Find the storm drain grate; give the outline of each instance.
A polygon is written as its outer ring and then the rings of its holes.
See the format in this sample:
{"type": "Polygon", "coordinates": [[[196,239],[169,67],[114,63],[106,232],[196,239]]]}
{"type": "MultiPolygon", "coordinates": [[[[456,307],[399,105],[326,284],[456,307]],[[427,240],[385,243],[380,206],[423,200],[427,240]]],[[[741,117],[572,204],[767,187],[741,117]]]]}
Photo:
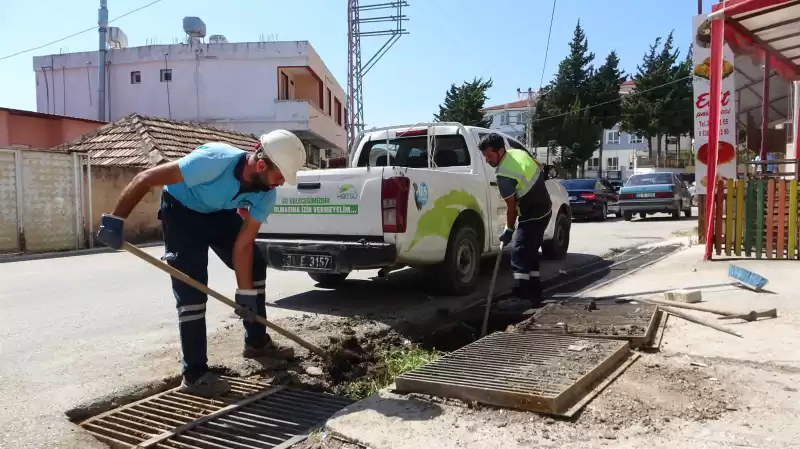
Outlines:
{"type": "Polygon", "coordinates": [[[623,362],[630,353],[628,341],[579,338],[575,337],[547,334],[494,333],[424,366],[395,378],[397,391],[407,393],[418,393],[478,402],[491,405],[562,415],[571,415],[575,411],[569,409],[581,400],[594,386],[623,362]]]}
{"type": "Polygon", "coordinates": [[[518,330],[523,333],[554,333],[582,337],[619,339],[629,341],[632,348],[638,348],[652,345],[663,313],[656,306],[640,304],[606,304],[601,302],[595,303],[571,303],[564,304],[548,304],[541,309],[530,319],[517,326],[518,330]]]}
{"type": "Polygon", "coordinates": [[[321,393],[290,389],[281,386],[271,387],[267,384],[243,379],[226,377],[232,385],[232,391],[219,399],[207,399],[181,393],[174,389],[102,414],[84,421],[81,426],[101,441],[115,448],[138,448],[229,449],[271,448],[286,447],[323,422],[332,415],[354,401],[348,399],[321,393]]]}

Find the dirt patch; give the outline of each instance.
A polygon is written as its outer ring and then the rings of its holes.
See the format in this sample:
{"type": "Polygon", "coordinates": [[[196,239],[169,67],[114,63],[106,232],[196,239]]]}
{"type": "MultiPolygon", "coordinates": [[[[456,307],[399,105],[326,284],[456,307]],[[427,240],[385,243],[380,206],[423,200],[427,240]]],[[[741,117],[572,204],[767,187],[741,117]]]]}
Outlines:
{"type": "Polygon", "coordinates": [[[633,365],[618,379],[613,383],[587,408],[578,421],[582,424],[603,424],[615,430],[637,424],[655,430],[676,419],[701,422],[716,419],[726,412],[736,410],[735,396],[726,390],[720,381],[709,368],[684,365],[685,361],[669,359],[641,360],[633,365]]]}
{"type": "Polygon", "coordinates": [[[325,432],[316,432],[308,436],[306,440],[290,447],[293,449],[365,449],[365,447],[354,443],[349,442],[333,436],[325,432]]]}

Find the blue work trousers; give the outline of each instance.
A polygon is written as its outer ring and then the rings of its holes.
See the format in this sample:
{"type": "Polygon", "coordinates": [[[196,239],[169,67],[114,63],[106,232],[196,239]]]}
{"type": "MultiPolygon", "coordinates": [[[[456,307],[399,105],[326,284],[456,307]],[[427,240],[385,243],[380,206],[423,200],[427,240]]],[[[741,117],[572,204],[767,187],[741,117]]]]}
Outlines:
{"type": "Polygon", "coordinates": [[[520,299],[526,299],[534,301],[540,299],[542,291],[540,280],[540,273],[539,250],[542,244],[544,233],[549,222],[550,214],[538,219],[533,219],[519,222],[511,244],[511,264],[514,281],[513,294],[520,299]]]}
{"type": "MultiPolygon", "coordinates": [[[[243,220],[234,209],[210,213],[201,213],[188,208],[163,191],[159,217],[161,221],[166,253],[164,259],[167,263],[200,283],[207,285],[208,279],[207,265],[209,247],[229,268],[233,269],[233,248],[235,240],[243,224],[243,220]]],[[[207,347],[205,318],[207,295],[177,279],[171,278],[177,308],[182,357],[182,373],[190,382],[207,372],[207,347]]],[[[253,288],[258,290],[257,314],[266,318],[265,292],[266,276],[266,262],[262,253],[254,247],[253,258],[253,288]]],[[[270,341],[265,326],[257,323],[244,321],[245,345],[262,346],[270,341]]]]}

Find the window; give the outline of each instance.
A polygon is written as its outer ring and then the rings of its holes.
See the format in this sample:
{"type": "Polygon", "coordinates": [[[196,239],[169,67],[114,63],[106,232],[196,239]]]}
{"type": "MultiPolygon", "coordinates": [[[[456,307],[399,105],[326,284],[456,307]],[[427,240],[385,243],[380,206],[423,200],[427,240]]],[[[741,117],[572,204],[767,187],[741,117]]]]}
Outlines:
{"type": "Polygon", "coordinates": [[[161,69],[160,72],[160,81],[163,82],[171,82],[172,80],[172,70],[170,69],[161,69]]]}
{"type": "Polygon", "coordinates": [[[336,122],[339,126],[343,126],[342,119],[342,105],[338,98],[334,100],[334,109],[336,117],[335,118],[336,122]]]}
{"type": "Polygon", "coordinates": [[[615,171],[619,169],[619,162],[618,157],[609,157],[611,158],[607,158],[606,165],[606,169],[609,170],[615,170],[615,171]]]}
{"type": "MultiPolygon", "coordinates": [[[[361,150],[357,166],[361,167],[368,166],[385,166],[389,165],[413,168],[428,168],[428,135],[416,135],[409,137],[399,137],[388,141],[384,140],[367,142],[361,150]]],[[[469,166],[471,163],[466,143],[462,135],[437,135],[433,143],[435,150],[433,163],[438,167],[469,166]]]]}
{"type": "Polygon", "coordinates": [[[606,144],[619,144],[620,142],[620,132],[615,130],[611,130],[606,132],[606,144]]]}
{"type": "Polygon", "coordinates": [[[632,144],[639,144],[644,142],[644,138],[640,135],[636,135],[632,134],[631,133],[629,142],[632,144]]]}
{"type": "Polygon", "coordinates": [[[513,139],[508,139],[508,144],[510,148],[514,149],[521,150],[528,152],[528,150],[520,143],[513,139]]]}
{"type": "Polygon", "coordinates": [[[517,123],[523,125],[527,124],[529,120],[529,114],[526,112],[520,112],[517,118],[517,123]]]}
{"type": "Polygon", "coordinates": [[[501,115],[500,125],[508,125],[510,120],[510,116],[508,112],[503,112],[501,115]]]}
{"type": "Polygon", "coordinates": [[[132,84],[140,84],[141,82],[141,72],[139,71],[132,71],[130,75],[131,83],[132,84]]]}
{"type": "Polygon", "coordinates": [[[331,91],[328,87],[327,90],[326,105],[326,112],[329,116],[333,116],[332,109],[332,100],[331,102],[332,95],[331,91]]]}
{"type": "Polygon", "coordinates": [[[571,180],[564,180],[561,182],[565,189],[570,190],[592,190],[596,188],[596,181],[591,179],[573,179],[571,180]]]}
{"type": "Polygon", "coordinates": [[[670,173],[653,173],[649,174],[634,175],[630,177],[626,183],[626,186],[634,186],[653,185],[664,184],[668,185],[673,183],[673,175],[670,173]]]}
{"type": "Polygon", "coordinates": [[[289,100],[289,79],[287,74],[281,71],[280,76],[280,100],[289,100]]]}
{"type": "Polygon", "coordinates": [[[599,167],[599,158],[591,158],[588,163],[588,169],[593,170],[597,170],[599,167]]]}

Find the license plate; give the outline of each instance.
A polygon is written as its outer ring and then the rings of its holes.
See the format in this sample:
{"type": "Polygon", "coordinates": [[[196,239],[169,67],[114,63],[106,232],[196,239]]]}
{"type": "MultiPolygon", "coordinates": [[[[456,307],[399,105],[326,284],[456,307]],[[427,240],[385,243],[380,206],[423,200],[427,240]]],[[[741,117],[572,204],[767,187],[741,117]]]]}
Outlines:
{"type": "Polygon", "coordinates": [[[653,198],[655,197],[655,193],[640,193],[636,195],[638,199],[639,198],[653,198]]]}
{"type": "Polygon", "coordinates": [[[288,254],[287,254],[283,256],[283,266],[286,268],[298,268],[319,271],[331,271],[333,268],[333,257],[329,255],[288,254]]]}
{"type": "Polygon", "coordinates": [[[572,201],[576,201],[577,199],[577,197],[575,196],[569,196],[569,200],[572,201]]]}

